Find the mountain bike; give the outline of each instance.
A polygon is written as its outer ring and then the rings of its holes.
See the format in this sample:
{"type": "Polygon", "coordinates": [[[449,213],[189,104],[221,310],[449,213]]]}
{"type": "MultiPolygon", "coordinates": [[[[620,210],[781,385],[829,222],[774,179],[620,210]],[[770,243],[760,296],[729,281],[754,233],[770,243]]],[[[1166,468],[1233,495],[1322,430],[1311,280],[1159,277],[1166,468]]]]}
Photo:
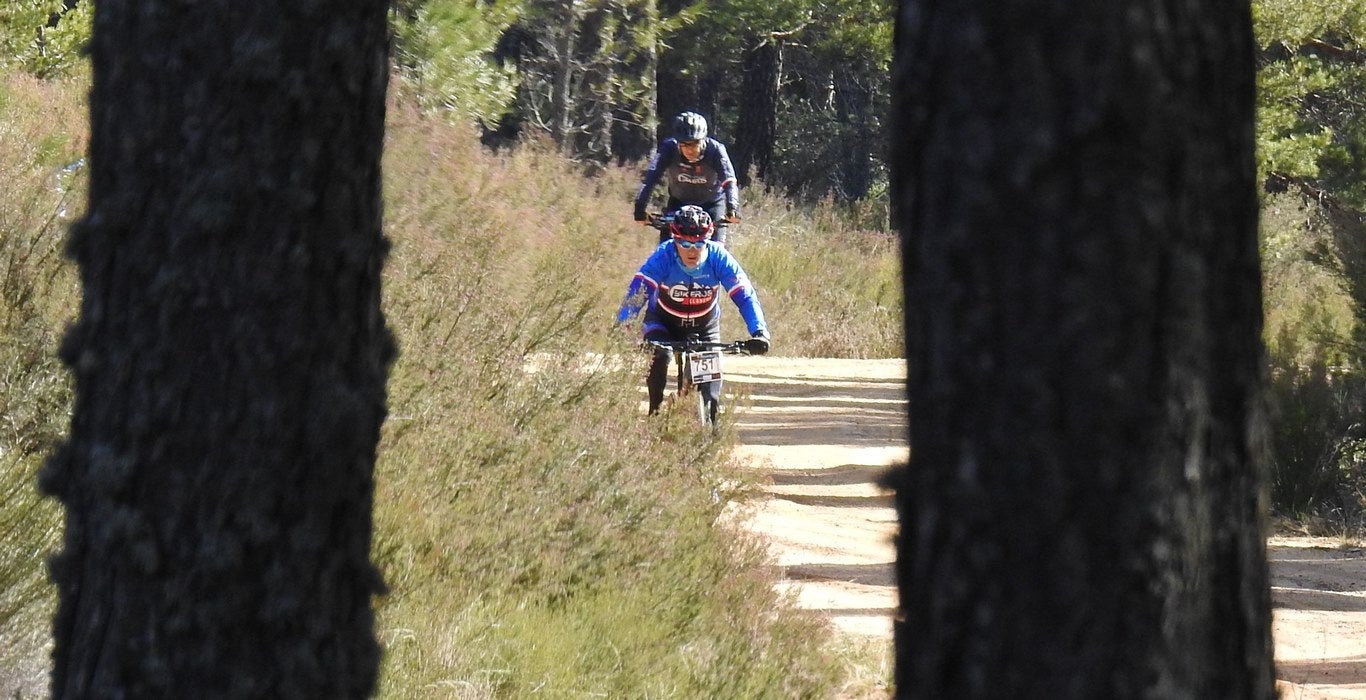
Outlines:
{"type": "Polygon", "coordinates": [[[694,335],[680,341],[647,341],[649,345],[673,350],[676,373],[676,386],[673,398],[675,405],[685,404],[691,400],[699,421],[706,426],[714,423],[714,413],[707,404],[704,394],[697,390],[697,385],[721,381],[723,373],[721,357],[725,354],[750,354],[750,340],[737,340],[729,342],[714,342],[694,335]]]}

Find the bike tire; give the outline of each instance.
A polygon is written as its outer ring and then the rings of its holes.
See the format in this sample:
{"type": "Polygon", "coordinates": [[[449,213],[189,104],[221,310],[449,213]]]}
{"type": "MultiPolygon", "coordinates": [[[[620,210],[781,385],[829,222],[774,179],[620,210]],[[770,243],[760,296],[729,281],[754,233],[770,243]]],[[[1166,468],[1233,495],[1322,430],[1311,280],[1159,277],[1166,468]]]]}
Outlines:
{"type": "Polygon", "coordinates": [[[708,405],[704,394],[692,381],[691,362],[686,352],[680,351],[676,355],[676,364],[678,372],[676,397],[680,400],[690,400],[693,406],[695,417],[702,426],[710,425],[708,405]]]}

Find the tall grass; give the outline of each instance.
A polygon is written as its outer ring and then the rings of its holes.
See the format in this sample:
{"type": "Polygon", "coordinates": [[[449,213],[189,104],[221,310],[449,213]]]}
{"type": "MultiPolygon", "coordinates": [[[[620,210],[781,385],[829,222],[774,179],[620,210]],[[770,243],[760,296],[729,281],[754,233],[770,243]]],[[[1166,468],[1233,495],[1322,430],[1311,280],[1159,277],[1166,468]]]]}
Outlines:
{"type": "Polygon", "coordinates": [[[803,206],[759,188],[744,191],[747,223],[742,223],[734,235],[731,247],[755,283],[774,335],[775,352],[787,355],[848,358],[896,358],[904,355],[902,290],[897,240],[891,232],[861,228],[849,207],[822,201],[803,206]]]}
{"type": "Polygon", "coordinates": [[[545,149],[529,148],[496,159],[480,151],[474,139],[395,107],[386,161],[393,256],[388,267],[387,312],[403,348],[390,382],[391,411],[379,462],[376,555],[394,592],[380,604],[380,621],[387,643],[383,696],[499,697],[601,695],[613,697],[822,697],[837,683],[838,669],[819,654],[822,635],[814,621],[778,600],[758,545],[717,522],[731,485],[744,481],[725,458],[727,442],[683,421],[642,421],[639,410],[643,358],[621,352],[634,343],[610,332],[613,312],[631,272],[652,246],[653,234],[632,226],[625,215],[631,183],[621,172],[588,179],[545,149]]]}
{"type": "Polygon", "coordinates": [[[56,543],[60,526],[58,506],[35,494],[35,476],[43,457],[64,432],[71,385],[54,352],[64,319],[69,318],[77,298],[72,271],[62,263],[61,248],[65,221],[74,214],[81,184],[79,171],[63,171],[63,166],[77,159],[82,149],[83,111],[76,90],[65,90],[18,75],[0,79],[0,183],[4,183],[0,204],[0,695],[35,694],[45,687],[44,675],[49,638],[47,622],[55,606],[54,592],[45,579],[44,558],[56,543]]]}
{"type": "MultiPolygon", "coordinates": [[[[402,350],[389,382],[390,407],[378,459],[373,554],[390,588],[375,604],[385,653],[380,693],[384,697],[829,697],[850,686],[852,652],[830,654],[824,625],[777,595],[763,546],[718,516],[753,484],[730,458],[734,429],[704,432],[682,413],[646,420],[641,409],[644,360],[633,339],[612,329],[615,309],[634,270],[654,247],[655,231],[631,223],[628,211],[639,173],[624,169],[586,171],[540,144],[497,155],[481,150],[474,135],[420,115],[396,97],[386,143],[386,227],[394,247],[386,268],[385,309],[402,350]]],[[[43,554],[53,548],[61,520],[55,504],[36,497],[33,475],[45,451],[65,432],[71,387],[55,356],[60,330],[78,301],[71,264],[59,255],[66,222],[84,197],[80,169],[60,174],[83,150],[82,84],[42,83],[14,77],[0,90],[0,157],[8,186],[0,195],[3,338],[0,504],[0,694],[43,692],[53,595],[43,576],[43,554]]],[[[815,206],[807,213],[757,192],[737,246],[768,308],[779,352],[866,356],[899,352],[899,300],[887,290],[895,258],[885,233],[847,228],[834,208],[815,206]],[[842,275],[796,260],[827,248],[849,266],[842,275]]]]}

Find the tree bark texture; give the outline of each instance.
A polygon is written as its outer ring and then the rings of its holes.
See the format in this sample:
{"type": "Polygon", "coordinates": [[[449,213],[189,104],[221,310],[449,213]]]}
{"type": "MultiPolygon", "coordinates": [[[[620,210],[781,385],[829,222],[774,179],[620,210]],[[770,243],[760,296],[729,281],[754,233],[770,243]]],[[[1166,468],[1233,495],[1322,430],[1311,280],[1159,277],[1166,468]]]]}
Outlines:
{"type": "Polygon", "coordinates": [[[781,78],[782,45],[778,39],[768,39],[747,50],[744,55],[738,116],[731,152],[739,183],[743,186],[749,186],[752,177],[765,178],[772,162],[776,131],[779,86],[781,78]]]}
{"type": "Polygon", "coordinates": [[[1253,131],[1254,65],[1249,5],[1233,1],[1159,3],[1135,0],[1088,4],[977,0],[955,3],[901,0],[895,45],[891,157],[895,220],[903,235],[912,461],[893,477],[901,523],[897,567],[902,617],[895,628],[897,695],[908,698],[1274,698],[1264,527],[1261,317],[1253,131]]]}
{"type": "Polygon", "coordinates": [[[63,550],[51,564],[58,591],[53,698],[366,697],[374,691],[380,651],[373,632],[371,598],[384,587],[369,557],[375,451],[385,411],[385,382],[394,347],[381,315],[381,163],[388,46],[384,0],[286,3],[203,0],[193,3],[125,0],[96,4],[92,47],[89,214],[70,232],[69,253],[78,262],[84,291],[80,314],[60,350],[76,379],[70,440],[50,458],[41,482],[67,509],[63,550]]]}

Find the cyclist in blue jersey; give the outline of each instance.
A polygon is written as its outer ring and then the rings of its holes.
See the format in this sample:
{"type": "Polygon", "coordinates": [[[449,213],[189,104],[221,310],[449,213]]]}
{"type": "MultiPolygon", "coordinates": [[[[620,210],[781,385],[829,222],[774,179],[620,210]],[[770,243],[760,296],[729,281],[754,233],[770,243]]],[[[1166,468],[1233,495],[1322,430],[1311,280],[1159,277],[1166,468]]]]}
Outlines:
{"type": "MultiPolygon", "coordinates": [[[[680,208],[670,227],[672,240],[659,246],[643,264],[633,278],[617,317],[618,325],[631,320],[644,309],[643,337],[645,341],[684,341],[690,336],[719,343],[721,312],[719,301],[723,289],[737,307],[751,336],[746,349],[752,354],[766,354],[770,344],[768,331],[761,305],[747,275],[735,258],[722,246],[707,239],[713,227],[712,219],[701,207],[686,205],[680,208]]],[[[650,414],[656,413],[662,403],[672,358],[671,349],[655,347],[647,379],[650,414]]],[[[714,423],[719,406],[721,381],[698,385],[707,404],[709,420],[714,423]]]]}
{"type": "MultiPolygon", "coordinates": [[[[735,171],[725,146],[709,136],[706,119],[696,112],[682,112],[673,122],[672,136],[661,143],[651,161],[635,200],[635,221],[648,223],[646,209],[653,191],[661,179],[666,180],[668,196],[665,208],[665,214],[674,212],[684,205],[695,205],[706,211],[714,222],[735,223],[740,220],[739,197],[735,171]]],[[[717,226],[712,239],[725,246],[726,226],[717,226]]],[[[669,239],[669,231],[660,231],[661,244],[669,239]]]]}

